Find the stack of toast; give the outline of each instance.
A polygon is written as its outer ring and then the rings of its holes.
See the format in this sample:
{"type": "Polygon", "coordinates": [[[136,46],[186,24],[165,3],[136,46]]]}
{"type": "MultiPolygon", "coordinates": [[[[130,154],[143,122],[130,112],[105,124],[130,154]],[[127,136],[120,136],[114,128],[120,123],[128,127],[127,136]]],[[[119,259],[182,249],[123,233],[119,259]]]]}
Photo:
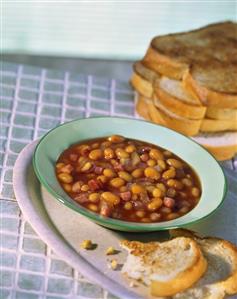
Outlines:
{"type": "Polygon", "coordinates": [[[200,29],[188,32],[155,37],[151,42],[146,54],[142,60],[135,63],[131,83],[138,93],[137,112],[146,119],[175,130],[191,137],[204,146],[219,160],[231,159],[237,151],[237,23],[225,22],[207,26],[200,29]]]}

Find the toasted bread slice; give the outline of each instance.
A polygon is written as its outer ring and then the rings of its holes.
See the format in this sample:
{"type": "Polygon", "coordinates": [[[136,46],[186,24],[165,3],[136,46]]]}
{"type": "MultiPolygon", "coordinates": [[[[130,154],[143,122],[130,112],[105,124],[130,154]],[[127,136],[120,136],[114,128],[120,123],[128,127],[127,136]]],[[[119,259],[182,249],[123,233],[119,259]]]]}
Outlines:
{"type": "MultiPolygon", "coordinates": [[[[205,87],[209,90],[219,93],[224,94],[237,95],[237,58],[236,61],[230,62],[229,60],[222,62],[218,61],[214,61],[210,64],[208,62],[207,66],[205,61],[201,63],[201,62],[197,64],[193,64],[190,71],[192,76],[197,83],[201,86],[205,87]]],[[[235,43],[235,47],[237,47],[237,31],[236,29],[235,43]]],[[[237,56],[237,49],[235,49],[235,53],[232,54],[237,56]]],[[[236,27],[237,30],[237,24],[236,27]]]]}
{"type": "MultiPolygon", "coordinates": [[[[203,104],[209,107],[224,108],[229,108],[233,109],[237,108],[237,94],[231,93],[216,92],[205,87],[200,85],[193,77],[189,71],[184,74],[182,82],[184,89],[185,89],[190,93],[195,93],[200,99],[203,104]]],[[[196,69],[193,66],[192,69],[196,69]]],[[[237,70],[237,66],[236,64],[236,68],[237,70]]]]}
{"type": "MultiPolygon", "coordinates": [[[[169,106],[167,103],[168,101],[164,102],[164,95],[161,96],[162,92],[159,92],[159,100],[156,96],[154,99],[154,104],[157,109],[156,116],[154,115],[155,111],[152,107],[152,105],[148,105],[148,109],[150,116],[153,121],[164,125],[170,128],[189,136],[192,136],[198,134],[198,132],[212,132],[237,131],[237,121],[207,119],[207,118],[191,119],[189,112],[191,113],[189,109],[184,110],[178,109],[177,105],[175,106],[176,102],[173,102],[173,107],[171,101],[169,106]]],[[[179,107],[181,106],[179,103],[179,107]]]]}
{"type": "Polygon", "coordinates": [[[207,270],[200,280],[194,284],[191,288],[183,292],[179,293],[172,297],[174,299],[186,299],[190,298],[203,299],[221,299],[225,297],[225,295],[232,295],[237,293],[237,247],[233,244],[225,240],[209,237],[205,238],[201,238],[189,231],[182,229],[178,229],[176,230],[170,231],[171,236],[179,237],[182,236],[193,238],[197,242],[203,254],[207,261],[208,265],[207,270]]]}
{"type": "Polygon", "coordinates": [[[168,78],[169,77],[162,76],[161,78],[154,87],[156,90],[156,86],[157,86],[166,92],[182,101],[183,101],[191,105],[199,106],[203,106],[203,104],[200,100],[198,95],[190,89],[191,90],[187,90],[181,81],[168,78]]]}
{"type": "Polygon", "coordinates": [[[152,121],[152,119],[149,110],[149,103],[152,103],[152,99],[147,98],[142,96],[143,95],[138,94],[136,104],[136,110],[138,114],[146,120],[152,121]]]}
{"type": "Polygon", "coordinates": [[[191,105],[203,106],[203,105],[198,96],[191,88],[188,92],[183,85],[182,81],[174,80],[164,76],[162,76],[158,73],[153,71],[144,65],[139,61],[134,64],[133,69],[134,67],[134,73],[131,80],[133,86],[138,92],[147,97],[151,97],[152,93],[152,85],[155,91],[156,88],[161,88],[166,92],[182,101],[191,105]]]}
{"type": "Polygon", "coordinates": [[[169,128],[188,136],[192,136],[197,135],[199,131],[200,126],[199,122],[194,128],[190,123],[185,122],[181,119],[179,118],[175,118],[171,115],[168,115],[157,107],[151,102],[152,103],[148,103],[148,109],[151,120],[155,123],[169,128]]]}
{"type": "Polygon", "coordinates": [[[151,98],[153,93],[153,87],[152,83],[145,79],[141,76],[134,72],[131,77],[130,82],[134,89],[139,93],[144,96],[148,98],[151,98]]]}
{"type": "MultiPolygon", "coordinates": [[[[162,89],[157,87],[154,92],[155,96],[152,98],[154,98],[154,102],[155,106],[158,98],[159,103],[160,103],[170,111],[174,113],[179,116],[186,118],[195,120],[195,119],[199,120],[204,118],[206,110],[206,107],[202,106],[198,106],[190,105],[185,102],[181,101],[173,96],[169,94],[162,89]]],[[[159,104],[158,107],[159,109],[159,104]]]]}
{"type": "Polygon", "coordinates": [[[216,159],[220,161],[231,159],[237,152],[237,132],[224,132],[220,133],[203,133],[191,138],[203,146],[212,154],[213,154],[216,159]]]}
{"type": "MultiPolygon", "coordinates": [[[[202,28],[188,32],[155,37],[152,41],[147,53],[144,58],[144,62],[149,64],[149,66],[153,69],[161,65],[168,65],[167,69],[171,68],[172,72],[166,72],[166,76],[176,79],[182,79],[185,72],[189,69],[191,65],[196,68],[193,72],[194,78],[199,84],[211,90],[223,93],[237,93],[236,71],[237,55],[237,49],[236,45],[237,41],[237,24],[232,22],[225,22],[221,23],[213,24],[202,28]],[[154,52],[155,56],[157,54],[163,56],[163,61],[152,56],[149,52],[150,51],[154,52]]],[[[156,69],[159,73],[163,74],[163,72],[156,69]]]]}
{"type": "Polygon", "coordinates": [[[170,78],[185,81],[184,85],[189,92],[197,95],[206,105],[227,108],[237,108],[237,102],[237,23],[225,22],[207,26],[200,29],[188,32],[155,37],[152,41],[150,46],[143,60],[143,64],[155,71],[170,78]]]}
{"type": "Polygon", "coordinates": [[[131,278],[142,281],[146,285],[150,285],[151,294],[155,296],[171,296],[188,288],[194,284],[204,273],[206,270],[207,264],[196,242],[189,238],[183,237],[161,243],[157,242],[143,243],[135,241],[122,241],[121,246],[130,252],[122,269],[122,273],[124,273],[131,278]]]}
{"type": "Polygon", "coordinates": [[[181,117],[174,113],[169,110],[161,104],[157,98],[155,101],[155,105],[151,102],[147,102],[148,106],[149,115],[150,115],[152,121],[156,123],[167,127],[177,131],[188,136],[193,136],[198,134],[201,124],[202,120],[192,120],[187,118],[181,117]]]}
{"type": "Polygon", "coordinates": [[[237,109],[227,109],[229,108],[223,109],[225,108],[208,107],[206,111],[206,117],[208,118],[221,120],[225,120],[236,121],[237,123],[237,109]]]}
{"type": "MultiPolygon", "coordinates": [[[[143,98],[139,97],[138,98],[136,104],[136,109],[137,113],[145,119],[150,121],[151,119],[149,114],[147,100],[146,102],[143,98]]],[[[149,100],[151,101],[150,98],[149,100]]]]}
{"type": "Polygon", "coordinates": [[[153,93],[153,85],[155,81],[159,80],[160,77],[161,76],[148,68],[146,68],[141,62],[137,62],[133,64],[134,72],[132,76],[130,81],[135,90],[137,90],[139,93],[148,98],[151,98],[153,93]]]}
{"type": "Polygon", "coordinates": [[[178,80],[182,80],[183,76],[189,69],[189,64],[185,63],[182,63],[174,58],[175,57],[170,57],[164,54],[153,47],[151,44],[147,51],[145,56],[142,61],[143,64],[147,67],[155,71],[156,72],[173,79],[178,80]]]}
{"type": "Polygon", "coordinates": [[[204,118],[202,121],[200,129],[201,132],[214,132],[231,131],[236,131],[237,129],[237,120],[219,120],[204,118]]]}
{"type": "Polygon", "coordinates": [[[134,63],[133,68],[134,72],[140,76],[144,79],[150,82],[151,83],[155,83],[159,78],[160,80],[161,75],[158,73],[149,68],[148,68],[144,65],[143,65],[141,61],[138,61],[134,63]]]}
{"type": "MultiPolygon", "coordinates": [[[[222,161],[230,159],[237,153],[237,132],[222,132],[220,133],[199,133],[198,135],[191,137],[194,140],[206,148],[217,160],[222,161]]],[[[157,116],[157,111],[154,106],[151,99],[147,99],[139,95],[137,105],[137,112],[143,117],[147,120],[151,120],[159,124],[164,125],[163,120],[157,116]],[[153,119],[150,117],[149,112],[153,117],[153,119]]]]}

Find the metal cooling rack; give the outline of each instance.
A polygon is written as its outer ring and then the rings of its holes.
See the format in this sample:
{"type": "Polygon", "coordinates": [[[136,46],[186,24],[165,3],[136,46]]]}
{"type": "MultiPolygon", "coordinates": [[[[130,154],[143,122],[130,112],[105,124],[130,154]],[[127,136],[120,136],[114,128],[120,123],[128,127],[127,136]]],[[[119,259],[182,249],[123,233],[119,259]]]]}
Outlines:
{"type": "MultiPolygon", "coordinates": [[[[62,260],[45,244],[41,241],[31,227],[24,219],[19,209],[13,193],[12,178],[13,167],[18,155],[25,145],[43,135],[50,129],[61,123],[77,118],[93,116],[106,116],[137,117],[134,108],[134,94],[128,83],[96,77],[75,74],[6,63],[1,63],[1,92],[0,96],[1,104],[1,126],[0,130],[1,192],[0,210],[1,216],[0,230],[1,236],[1,265],[0,298],[21,299],[58,299],[62,298],[89,299],[112,299],[116,297],[104,290],[100,286],[90,282],[79,273],[70,267],[62,260]]],[[[224,163],[228,167],[234,169],[237,159],[224,163]]]]}

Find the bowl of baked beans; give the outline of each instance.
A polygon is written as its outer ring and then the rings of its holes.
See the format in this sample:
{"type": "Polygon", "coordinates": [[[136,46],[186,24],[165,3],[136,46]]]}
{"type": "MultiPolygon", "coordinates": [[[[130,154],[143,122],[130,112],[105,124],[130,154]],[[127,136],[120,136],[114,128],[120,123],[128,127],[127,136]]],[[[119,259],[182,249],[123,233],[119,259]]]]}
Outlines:
{"type": "Polygon", "coordinates": [[[222,204],[226,191],[226,184],[223,172],[217,161],[202,147],[190,139],[167,128],[143,121],[123,118],[100,117],[76,120],[62,125],[52,130],[41,139],[35,151],[33,163],[36,174],[42,185],[57,199],[62,203],[99,224],[114,229],[124,231],[153,231],[185,226],[202,219],[214,212],[222,204]]]}

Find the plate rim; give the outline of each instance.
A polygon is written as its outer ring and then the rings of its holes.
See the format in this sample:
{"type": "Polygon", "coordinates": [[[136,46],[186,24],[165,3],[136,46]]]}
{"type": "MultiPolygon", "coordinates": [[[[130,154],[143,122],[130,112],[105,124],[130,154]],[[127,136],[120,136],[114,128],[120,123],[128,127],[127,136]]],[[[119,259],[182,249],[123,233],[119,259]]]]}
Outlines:
{"type": "MultiPolygon", "coordinates": [[[[66,200],[56,192],[48,183],[44,178],[38,169],[37,154],[43,142],[51,132],[53,132],[63,126],[90,119],[93,120],[97,119],[104,120],[108,120],[112,121],[112,119],[118,120],[122,120],[142,122],[146,123],[150,125],[156,125],[149,122],[142,120],[138,119],[115,117],[109,117],[100,116],[83,119],[76,119],[62,124],[52,129],[43,136],[36,147],[33,156],[33,165],[35,173],[41,183],[54,198],[73,210],[87,217],[91,220],[102,224],[103,225],[119,230],[124,230],[132,232],[140,231],[143,232],[161,231],[166,230],[187,226],[188,225],[197,223],[209,217],[219,209],[222,205],[226,197],[227,191],[227,180],[225,174],[223,170],[213,155],[208,152],[204,147],[192,139],[180,133],[174,131],[162,126],[158,125],[156,126],[166,131],[170,131],[174,134],[180,135],[181,137],[186,139],[190,142],[196,146],[201,150],[205,151],[209,158],[216,164],[215,166],[219,168],[223,182],[223,190],[217,205],[211,212],[205,213],[199,219],[197,217],[190,221],[185,221],[187,216],[189,213],[185,215],[178,218],[170,221],[162,222],[160,226],[156,223],[148,224],[150,225],[135,222],[131,222],[123,221],[117,219],[107,218],[103,218],[99,215],[88,210],[83,207],[70,202],[67,198],[68,197],[67,193],[65,196],[66,200]],[[176,223],[177,219],[178,219],[178,222],[183,219],[183,222],[180,223],[176,223]]],[[[193,210],[198,206],[197,205],[193,210]]]]}

